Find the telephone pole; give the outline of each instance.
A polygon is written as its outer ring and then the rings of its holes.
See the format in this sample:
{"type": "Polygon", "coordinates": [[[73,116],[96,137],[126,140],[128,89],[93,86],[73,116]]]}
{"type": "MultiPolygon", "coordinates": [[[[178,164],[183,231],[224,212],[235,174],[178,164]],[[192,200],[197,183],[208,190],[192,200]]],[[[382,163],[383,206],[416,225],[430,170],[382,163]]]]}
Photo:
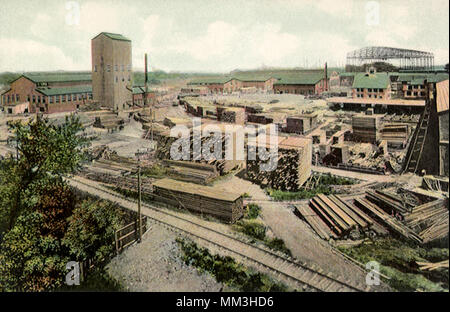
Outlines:
{"type": "Polygon", "coordinates": [[[138,242],[140,243],[142,239],[142,225],[141,206],[141,173],[140,156],[138,159],[138,222],[139,234],[138,242]]]}

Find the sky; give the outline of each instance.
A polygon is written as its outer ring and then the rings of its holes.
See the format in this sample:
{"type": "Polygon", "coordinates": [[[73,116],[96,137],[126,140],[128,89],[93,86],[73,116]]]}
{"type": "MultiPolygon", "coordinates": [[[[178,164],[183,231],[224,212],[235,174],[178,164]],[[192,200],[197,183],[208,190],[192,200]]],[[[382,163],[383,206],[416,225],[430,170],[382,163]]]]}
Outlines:
{"type": "Polygon", "coordinates": [[[377,1],[355,0],[163,0],[103,0],[95,1],[39,0],[0,0],[0,71],[91,70],[91,39],[102,31],[120,33],[132,40],[133,69],[144,70],[144,53],[148,53],[152,70],[191,72],[227,72],[237,69],[248,69],[265,67],[320,67],[326,60],[330,66],[344,66],[347,52],[367,46],[385,46],[420,50],[435,53],[435,64],[446,64],[449,58],[449,0],[381,0],[377,1]]]}

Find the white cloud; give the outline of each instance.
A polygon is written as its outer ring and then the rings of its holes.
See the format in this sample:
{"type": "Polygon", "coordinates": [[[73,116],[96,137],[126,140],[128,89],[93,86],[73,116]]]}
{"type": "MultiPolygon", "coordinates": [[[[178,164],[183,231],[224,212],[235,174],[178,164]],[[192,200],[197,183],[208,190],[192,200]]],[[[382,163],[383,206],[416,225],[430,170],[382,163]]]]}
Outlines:
{"type": "Polygon", "coordinates": [[[32,40],[26,40],[7,38],[0,38],[0,46],[5,48],[0,49],[0,58],[2,61],[0,65],[0,71],[40,71],[60,69],[61,70],[80,70],[80,64],[76,64],[73,59],[65,55],[59,47],[48,45],[32,40]],[[16,67],[18,63],[21,67],[16,67]]]}

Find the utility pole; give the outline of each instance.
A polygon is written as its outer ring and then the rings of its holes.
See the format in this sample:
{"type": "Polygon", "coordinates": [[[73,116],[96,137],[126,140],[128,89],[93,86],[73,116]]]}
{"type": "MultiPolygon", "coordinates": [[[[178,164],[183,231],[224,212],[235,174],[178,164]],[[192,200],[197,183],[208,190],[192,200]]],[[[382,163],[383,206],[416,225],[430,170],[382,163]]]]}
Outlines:
{"type": "Polygon", "coordinates": [[[138,242],[140,243],[142,239],[142,225],[141,206],[141,173],[140,156],[138,159],[138,220],[139,234],[138,242]]]}

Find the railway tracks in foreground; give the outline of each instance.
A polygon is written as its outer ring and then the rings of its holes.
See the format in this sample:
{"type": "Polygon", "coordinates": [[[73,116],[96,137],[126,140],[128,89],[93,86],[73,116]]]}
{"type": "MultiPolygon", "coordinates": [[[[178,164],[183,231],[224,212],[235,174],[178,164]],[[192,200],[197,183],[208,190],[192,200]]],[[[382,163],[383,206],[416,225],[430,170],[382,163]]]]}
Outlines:
{"type": "MultiPolygon", "coordinates": [[[[142,204],[141,212],[153,222],[159,223],[170,229],[198,239],[215,246],[227,252],[252,263],[259,267],[300,287],[304,287],[309,288],[314,291],[335,292],[351,292],[370,291],[369,286],[364,289],[352,285],[347,282],[325,273],[321,270],[282,255],[270,250],[244,241],[227,233],[222,232],[214,228],[210,225],[176,212],[146,203],[142,204]]],[[[116,203],[125,208],[133,211],[137,211],[137,206],[136,201],[128,198],[103,186],[98,182],[78,177],[74,177],[68,180],[69,184],[82,191],[116,203]]]]}

